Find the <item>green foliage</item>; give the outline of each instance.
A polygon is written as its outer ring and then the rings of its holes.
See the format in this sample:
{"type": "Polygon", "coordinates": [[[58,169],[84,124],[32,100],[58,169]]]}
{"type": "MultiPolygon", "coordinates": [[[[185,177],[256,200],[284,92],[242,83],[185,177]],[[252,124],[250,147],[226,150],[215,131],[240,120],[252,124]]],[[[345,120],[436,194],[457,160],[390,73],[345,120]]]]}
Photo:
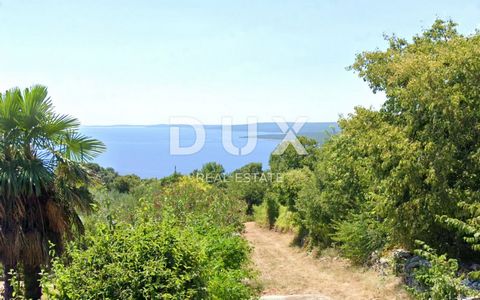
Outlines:
{"type": "Polygon", "coordinates": [[[409,41],[394,36],[389,38],[387,50],[376,50],[359,54],[352,67],[370,86],[374,92],[380,91],[386,95],[386,101],[379,111],[357,107],[354,113],[339,120],[341,132],[328,140],[313,156],[313,164],[302,164],[314,171],[314,176],[301,172],[301,158],[289,152],[283,157],[271,157],[271,169],[284,172],[284,183],[273,185],[271,191],[276,194],[279,202],[295,213],[300,230],[314,246],[328,247],[334,242],[338,242],[344,255],[356,262],[364,262],[370,253],[390,243],[409,249],[415,248],[414,240],[420,239],[440,250],[459,257],[472,257],[467,245],[480,249],[479,213],[480,187],[477,175],[480,171],[480,133],[479,129],[480,113],[477,72],[480,67],[480,34],[465,36],[458,34],[455,23],[437,20],[432,27],[409,41]],[[444,224],[456,230],[446,232],[444,224]]]}
{"type": "Polygon", "coordinates": [[[209,191],[214,188],[206,183],[186,177],[162,191],[163,201],[146,198],[137,202],[132,220],[115,220],[111,223],[97,219],[94,226],[89,227],[86,236],[69,248],[65,257],[54,262],[51,275],[44,278],[43,286],[50,299],[250,299],[256,292],[243,281],[253,279],[252,271],[248,269],[249,254],[250,250],[247,243],[238,233],[238,222],[230,218],[228,209],[224,205],[220,208],[225,217],[220,218],[216,213],[220,213],[216,206],[221,205],[224,199],[203,197],[191,198],[191,196],[209,191]]]}
{"type": "Polygon", "coordinates": [[[293,232],[298,233],[299,229],[298,228],[298,223],[296,213],[289,210],[288,209],[288,208],[284,206],[280,206],[279,209],[279,213],[274,225],[275,229],[282,232],[293,232]]]}
{"type": "Polygon", "coordinates": [[[266,208],[268,223],[270,229],[274,227],[275,222],[279,215],[279,205],[275,198],[271,197],[267,197],[266,201],[265,199],[266,208]]]}
{"type": "Polygon", "coordinates": [[[224,185],[225,175],[225,170],[223,166],[222,165],[215,162],[209,162],[205,164],[204,164],[200,170],[194,170],[191,175],[205,181],[206,182],[211,184],[215,184],[223,186],[224,185]]]}
{"type": "Polygon", "coordinates": [[[243,200],[230,196],[222,189],[194,177],[186,176],[176,176],[175,178],[169,177],[167,181],[163,179],[152,179],[143,181],[128,194],[120,193],[116,191],[96,191],[96,200],[101,204],[96,215],[91,217],[93,223],[100,221],[108,222],[108,218],[113,217],[114,220],[132,222],[136,211],[142,205],[142,199],[154,204],[156,209],[152,212],[161,214],[166,207],[176,216],[178,222],[186,223],[191,217],[209,216],[209,221],[217,226],[233,226],[239,229],[243,228],[244,214],[246,210],[246,205],[243,200]]]}
{"type": "MultiPolygon", "coordinates": [[[[255,219],[259,224],[269,228],[273,228],[278,217],[280,207],[286,207],[289,211],[293,212],[297,210],[296,203],[299,197],[299,193],[303,190],[308,183],[315,179],[313,172],[306,168],[303,169],[296,169],[290,170],[282,174],[278,179],[273,181],[271,186],[265,196],[264,201],[261,206],[256,207],[254,213],[255,219]]],[[[283,217],[286,217],[285,212],[283,217]]]]}
{"type": "Polygon", "coordinates": [[[480,66],[480,35],[464,36],[458,33],[454,23],[437,20],[431,28],[414,37],[412,43],[395,37],[389,38],[389,49],[361,53],[352,67],[376,91],[384,92],[387,99],[382,108],[381,113],[385,122],[399,132],[399,144],[392,144],[391,148],[398,147],[400,151],[386,148],[382,154],[387,157],[400,154],[400,159],[393,163],[381,183],[382,209],[388,221],[395,225],[395,236],[401,241],[411,246],[414,239],[424,240],[440,249],[451,250],[444,246],[449,244],[454,248],[462,247],[454,234],[447,232],[436,220],[436,215],[445,215],[451,218],[461,217],[455,203],[478,201],[480,192],[476,174],[480,173],[480,162],[478,158],[480,151],[480,132],[478,128],[480,113],[477,70],[480,66]]]}
{"type": "Polygon", "coordinates": [[[247,214],[251,215],[253,212],[253,205],[258,205],[262,203],[263,199],[271,180],[272,179],[263,172],[261,163],[250,163],[234,171],[228,178],[228,186],[227,184],[228,193],[233,196],[244,200],[247,205],[247,214]]]}
{"type": "Polygon", "coordinates": [[[277,173],[285,172],[289,170],[296,169],[306,168],[313,169],[315,161],[315,156],[318,150],[318,142],[314,139],[303,136],[298,137],[299,142],[303,145],[307,153],[306,155],[298,154],[294,147],[290,143],[284,152],[280,155],[271,154],[269,161],[270,168],[272,172],[277,173]]]}
{"type": "Polygon", "coordinates": [[[175,183],[160,189],[153,187],[144,197],[148,198],[150,194],[156,206],[160,208],[167,207],[171,208],[177,219],[182,222],[186,222],[190,214],[198,216],[207,216],[210,223],[219,226],[227,226],[231,225],[238,229],[243,228],[244,214],[246,210],[246,203],[241,199],[231,197],[222,189],[192,177],[183,177],[175,183]]]}
{"type": "Polygon", "coordinates": [[[253,206],[253,218],[256,224],[262,227],[269,228],[270,228],[270,223],[268,218],[266,201],[260,205],[256,206],[253,206]]]}
{"type": "Polygon", "coordinates": [[[85,245],[86,249],[70,250],[71,264],[66,266],[59,262],[54,263],[53,268],[55,275],[53,279],[53,285],[57,288],[48,295],[52,299],[169,299],[176,295],[185,298],[199,298],[203,296],[201,290],[206,286],[201,273],[201,264],[192,243],[193,242],[186,232],[178,232],[170,226],[152,223],[139,224],[136,228],[120,225],[112,232],[105,226],[97,226],[97,231],[87,236],[85,245]]]}
{"type": "MultiPolygon", "coordinates": [[[[50,241],[54,241],[60,252],[65,239],[83,231],[83,225],[78,215],[78,211],[89,212],[93,203],[89,188],[92,182],[89,173],[84,164],[103,151],[105,147],[100,141],[84,136],[79,131],[79,121],[71,116],[56,113],[46,87],[37,85],[22,90],[14,88],[0,94],[0,255],[0,260],[6,272],[12,269],[23,272],[23,280],[25,284],[25,298],[40,298],[41,291],[36,280],[38,276],[36,271],[40,266],[49,262],[50,256],[47,250],[50,241]]],[[[8,283],[8,274],[4,274],[6,282],[3,297],[10,300],[12,291],[8,283]]]]}
{"type": "Polygon", "coordinates": [[[415,251],[416,254],[426,259],[430,262],[430,266],[420,266],[418,270],[415,271],[415,279],[421,284],[421,289],[410,289],[413,294],[416,298],[428,300],[429,299],[438,300],[449,299],[454,300],[459,298],[459,296],[470,296],[474,294],[474,292],[461,284],[461,278],[457,276],[458,264],[455,259],[448,259],[446,255],[437,255],[435,251],[423,242],[417,241],[421,248],[415,251]]]}
{"type": "Polygon", "coordinates": [[[110,223],[117,221],[133,222],[135,216],[135,212],[139,204],[138,198],[129,193],[122,193],[116,190],[98,189],[93,191],[95,202],[96,200],[96,209],[94,214],[83,216],[85,222],[85,226],[90,228],[96,226],[96,222],[103,221],[110,223]]]}
{"type": "Polygon", "coordinates": [[[113,181],[111,185],[112,189],[114,189],[120,192],[121,193],[127,193],[131,191],[132,189],[140,184],[141,180],[137,175],[127,175],[123,176],[117,176],[113,181]]]}
{"type": "Polygon", "coordinates": [[[474,203],[470,204],[463,202],[458,203],[458,205],[461,210],[465,213],[465,217],[463,219],[452,218],[445,215],[439,218],[439,220],[458,232],[469,245],[476,251],[480,251],[480,203],[474,203]]]}
{"type": "Polygon", "coordinates": [[[339,247],[343,255],[358,264],[363,264],[367,262],[371,253],[378,250],[382,250],[388,241],[388,233],[384,225],[376,217],[371,215],[367,212],[353,215],[338,223],[336,227],[336,231],[333,236],[333,240],[339,243],[339,247]]]}
{"type": "Polygon", "coordinates": [[[279,205],[275,197],[271,194],[267,194],[263,203],[259,206],[253,206],[254,214],[254,219],[258,225],[271,229],[272,229],[279,214],[279,205]]]}
{"type": "Polygon", "coordinates": [[[20,278],[20,276],[17,271],[16,271],[12,269],[8,273],[10,278],[9,281],[10,286],[13,288],[13,294],[12,292],[13,299],[18,300],[27,300],[27,299],[25,295],[25,287],[23,282],[20,278]]]}
{"type": "Polygon", "coordinates": [[[96,163],[94,163],[88,162],[90,163],[85,163],[85,166],[93,176],[94,177],[99,181],[100,186],[103,186],[111,189],[114,179],[120,175],[112,168],[105,168],[96,163]]]}
{"type": "Polygon", "coordinates": [[[282,174],[281,179],[272,183],[272,191],[276,196],[278,201],[281,205],[286,206],[292,211],[296,211],[296,204],[299,198],[299,194],[314,178],[313,172],[306,168],[298,169],[290,170],[282,174]]]}
{"type": "MultiPolygon", "coordinates": [[[[105,168],[95,163],[85,163],[84,166],[97,181],[97,188],[101,189],[102,187],[108,190],[113,191],[117,191],[121,193],[128,193],[136,187],[141,184],[142,180],[139,176],[132,174],[127,175],[123,176],[119,175],[113,168],[105,168]]],[[[164,180],[167,180],[171,177],[165,177],[164,180]]],[[[176,173],[171,176],[178,175],[176,173]]]]}

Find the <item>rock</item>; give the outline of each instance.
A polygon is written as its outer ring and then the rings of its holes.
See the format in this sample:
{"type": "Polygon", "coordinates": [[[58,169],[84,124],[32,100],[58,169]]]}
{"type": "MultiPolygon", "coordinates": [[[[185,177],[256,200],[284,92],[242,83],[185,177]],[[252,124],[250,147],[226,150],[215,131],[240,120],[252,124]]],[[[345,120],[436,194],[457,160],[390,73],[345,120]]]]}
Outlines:
{"type": "Polygon", "coordinates": [[[431,265],[431,263],[427,260],[419,256],[414,256],[412,257],[406,261],[405,266],[405,273],[409,274],[410,273],[411,273],[416,269],[420,267],[430,267],[431,265]]]}
{"type": "Polygon", "coordinates": [[[480,281],[468,279],[469,278],[462,280],[462,284],[463,284],[469,288],[479,291],[480,291],[480,281]]]}
{"type": "Polygon", "coordinates": [[[473,271],[479,271],[480,269],[480,264],[474,263],[470,265],[469,268],[473,271]]]}
{"type": "Polygon", "coordinates": [[[393,267],[394,273],[398,276],[403,276],[405,272],[405,266],[407,262],[413,255],[412,253],[404,249],[399,248],[401,249],[396,249],[392,251],[393,257],[393,267]]]}
{"type": "Polygon", "coordinates": [[[419,256],[412,256],[412,257],[406,260],[403,273],[404,275],[404,281],[406,285],[415,289],[419,291],[421,291],[425,290],[425,287],[420,283],[416,280],[414,276],[415,270],[421,267],[431,267],[431,263],[427,260],[419,256]]]}
{"type": "Polygon", "coordinates": [[[370,256],[368,261],[367,266],[369,266],[374,270],[380,274],[384,276],[391,273],[392,267],[392,262],[391,264],[392,259],[388,257],[381,257],[378,251],[374,251],[370,256]]]}
{"type": "Polygon", "coordinates": [[[393,254],[394,258],[396,261],[399,260],[407,259],[411,257],[412,257],[412,253],[404,249],[395,249],[394,251],[393,249],[393,254]]]}

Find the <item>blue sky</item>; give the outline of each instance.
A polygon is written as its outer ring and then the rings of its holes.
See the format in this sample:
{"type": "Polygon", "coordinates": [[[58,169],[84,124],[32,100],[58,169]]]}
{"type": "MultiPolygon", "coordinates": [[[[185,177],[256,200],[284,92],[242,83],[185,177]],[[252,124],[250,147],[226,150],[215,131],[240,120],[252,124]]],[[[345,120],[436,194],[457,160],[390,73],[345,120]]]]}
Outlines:
{"type": "Polygon", "coordinates": [[[77,116],[85,125],[134,124],[168,123],[170,116],[192,116],[205,123],[219,123],[222,116],[233,116],[236,123],[245,123],[248,116],[257,116],[260,121],[271,121],[273,116],[280,116],[292,121],[299,116],[307,116],[310,121],[335,121],[339,114],[350,113],[355,105],[379,107],[383,100],[382,95],[373,95],[363,81],[344,68],[353,62],[356,53],[386,46],[381,35],[395,32],[398,36],[409,37],[430,25],[436,17],[451,18],[458,23],[461,33],[471,33],[480,26],[480,1],[309,1],[303,0],[205,1],[98,1],[0,0],[0,87],[2,91],[14,86],[24,87],[36,83],[47,85],[58,111],[77,116]]]}

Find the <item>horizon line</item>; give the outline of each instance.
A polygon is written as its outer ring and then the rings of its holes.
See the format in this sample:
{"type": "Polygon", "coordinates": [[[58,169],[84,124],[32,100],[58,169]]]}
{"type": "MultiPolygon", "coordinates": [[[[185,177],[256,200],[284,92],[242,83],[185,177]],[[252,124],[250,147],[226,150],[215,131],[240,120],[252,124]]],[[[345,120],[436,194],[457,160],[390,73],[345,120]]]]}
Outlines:
{"type": "MultiPolygon", "coordinates": [[[[80,124],[80,127],[144,127],[167,126],[194,126],[194,124],[180,123],[155,123],[153,124],[102,124],[104,125],[98,124],[80,124]]],[[[308,121],[304,124],[319,124],[338,123],[338,121],[308,121]]],[[[202,126],[222,126],[222,123],[206,123],[202,126]]],[[[235,123],[231,126],[243,126],[248,125],[254,123],[235,123]]],[[[258,122],[255,124],[276,124],[276,122],[258,122]]],[[[295,123],[295,121],[285,121],[288,123],[295,123]]]]}

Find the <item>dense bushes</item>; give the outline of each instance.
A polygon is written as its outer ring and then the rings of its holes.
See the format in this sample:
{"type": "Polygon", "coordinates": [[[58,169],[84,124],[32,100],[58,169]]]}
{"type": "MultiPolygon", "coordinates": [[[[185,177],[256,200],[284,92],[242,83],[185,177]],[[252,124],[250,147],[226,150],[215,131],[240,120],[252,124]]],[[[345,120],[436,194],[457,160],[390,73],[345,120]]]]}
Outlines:
{"type": "Polygon", "coordinates": [[[291,211],[286,207],[284,206],[280,206],[278,210],[278,216],[273,224],[276,230],[282,232],[291,232],[298,233],[298,228],[297,217],[295,213],[291,211]]]}
{"type": "Polygon", "coordinates": [[[415,36],[411,43],[395,37],[389,39],[390,47],[384,51],[365,52],[359,55],[353,67],[363,79],[367,81],[374,91],[383,91],[386,95],[387,99],[380,112],[386,123],[401,134],[402,139],[382,150],[382,156],[388,158],[400,153],[399,160],[394,162],[379,184],[382,188],[379,194],[383,199],[379,208],[392,227],[395,239],[412,248],[414,239],[420,239],[435,247],[453,254],[464,245],[450,232],[445,232],[445,228],[437,220],[438,215],[463,218],[455,203],[478,201],[479,185],[477,174],[480,170],[480,164],[477,158],[480,150],[480,131],[478,127],[480,112],[478,89],[478,69],[480,65],[480,34],[466,37],[457,33],[454,23],[437,20],[433,26],[421,35],[415,36]],[[400,151],[392,151],[394,147],[400,147],[400,151]]]}
{"type": "MultiPolygon", "coordinates": [[[[255,277],[248,266],[250,249],[246,242],[239,233],[242,227],[241,217],[244,212],[245,203],[240,200],[229,200],[222,191],[209,184],[191,177],[183,177],[166,185],[159,181],[147,181],[132,192],[141,198],[128,198],[128,207],[112,203],[121,199],[109,200],[109,207],[101,209],[97,215],[87,220],[88,229],[84,238],[71,245],[65,255],[53,263],[51,275],[44,277],[43,283],[44,289],[51,299],[250,299],[257,291],[246,283],[255,277]],[[122,210],[126,208],[131,213],[127,214],[122,210]]],[[[124,200],[125,194],[116,194],[124,200]]],[[[105,200],[100,200],[100,205],[105,204],[105,200]]]]}
{"type": "Polygon", "coordinates": [[[333,234],[333,240],[338,243],[342,254],[356,263],[363,264],[367,262],[370,257],[370,254],[383,248],[388,243],[388,232],[383,224],[374,217],[368,215],[368,211],[363,213],[352,215],[347,219],[338,223],[333,234]]]}
{"type": "Polygon", "coordinates": [[[86,236],[83,242],[68,250],[69,264],[58,261],[53,264],[54,275],[45,283],[51,299],[201,299],[209,298],[214,299],[218,295],[230,294],[234,299],[248,299],[253,293],[252,289],[243,283],[244,279],[251,278],[251,274],[245,267],[248,257],[249,249],[245,241],[231,230],[216,228],[199,224],[186,227],[177,225],[173,217],[166,216],[161,220],[146,218],[132,225],[124,223],[118,224],[113,228],[109,228],[106,224],[100,225],[86,236]]]}
{"type": "Polygon", "coordinates": [[[175,297],[201,299],[205,294],[207,284],[206,271],[202,265],[202,258],[196,240],[191,233],[174,228],[170,224],[160,223],[150,221],[131,226],[124,224],[118,224],[113,231],[104,225],[98,225],[94,232],[87,235],[84,243],[68,252],[71,261],[67,266],[59,261],[53,265],[54,277],[45,286],[54,285],[48,296],[52,299],[170,299],[175,297]]]}
{"type": "Polygon", "coordinates": [[[247,205],[247,214],[251,215],[253,212],[253,206],[256,205],[261,204],[264,198],[266,192],[271,183],[271,177],[264,172],[263,172],[261,163],[250,163],[232,172],[228,178],[227,188],[229,195],[230,195],[236,198],[243,199],[247,205]]]}
{"type": "Polygon", "coordinates": [[[288,207],[292,211],[296,211],[296,204],[299,198],[300,193],[313,179],[313,174],[310,170],[305,168],[306,169],[294,169],[287,171],[282,175],[280,180],[273,182],[271,191],[275,196],[280,204],[288,207]]]}
{"type": "Polygon", "coordinates": [[[480,68],[480,33],[464,37],[457,32],[454,23],[437,20],[431,28],[414,37],[411,42],[394,36],[388,39],[388,48],[359,54],[351,69],[369,84],[373,91],[385,93],[386,100],[380,110],[357,108],[353,113],[339,120],[341,132],[333,136],[320,148],[310,148],[312,155],[302,157],[291,149],[282,156],[270,157],[271,168],[283,173],[284,181],[273,184],[271,190],[280,204],[286,206],[293,215],[301,233],[311,245],[323,247],[338,246],[344,255],[359,263],[366,262],[371,253],[377,250],[399,247],[415,250],[415,240],[421,240],[448,256],[437,256],[428,251],[420,253],[429,259],[432,266],[419,271],[418,279],[426,286],[426,290],[417,296],[438,299],[448,299],[460,294],[459,280],[454,262],[446,257],[477,260],[480,241],[479,215],[480,185],[480,104],[478,75],[480,68]]]}
{"type": "Polygon", "coordinates": [[[265,199],[261,205],[253,207],[254,211],[254,219],[258,225],[271,229],[273,228],[277,219],[279,215],[279,205],[274,195],[270,193],[268,193],[265,198],[265,199]]]}
{"type": "MultiPolygon", "coordinates": [[[[415,272],[419,286],[413,293],[421,299],[452,299],[472,293],[462,285],[457,259],[477,259],[480,242],[479,218],[480,180],[480,98],[478,78],[480,67],[480,33],[466,37],[457,33],[453,22],[436,21],[433,27],[409,41],[395,37],[389,38],[387,50],[360,53],[352,67],[374,90],[385,93],[386,101],[380,110],[360,108],[338,122],[342,132],[330,138],[320,149],[314,140],[302,137],[301,141],[309,155],[298,155],[290,145],[282,155],[271,155],[269,174],[282,173],[281,180],[253,181],[225,181],[239,174],[248,173],[265,175],[260,164],[250,164],[226,176],[222,165],[211,163],[193,174],[200,178],[176,176],[166,181],[151,181],[127,186],[131,196],[142,201],[129,201],[129,211],[140,209],[140,214],[124,214],[108,209],[102,214],[105,218],[103,227],[91,231],[84,241],[69,251],[71,265],[54,264],[55,275],[51,280],[58,297],[77,298],[76,290],[86,288],[92,290],[91,297],[118,297],[120,292],[135,300],[156,291],[174,297],[249,298],[253,291],[240,279],[252,277],[246,267],[248,248],[237,235],[242,226],[242,212],[254,210],[255,220],[261,225],[282,230],[294,227],[301,240],[318,247],[337,246],[345,256],[358,263],[365,263],[373,251],[399,247],[414,251],[416,240],[426,241],[416,253],[430,261],[415,272]],[[157,261],[147,254],[150,248],[163,259],[157,261]],[[137,279],[120,270],[132,270],[140,273],[137,279]],[[143,245],[147,248],[145,257],[139,258],[143,245]],[[446,255],[438,256],[433,248],[446,255]],[[214,181],[201,180],[213,176],[214,181]]],[[[114,186],[111,171],[99,173],[114,186]]]]}
{"type": "Polygon", "coordinates": [[[161,181],[152,181],[138,187],[132,194],[138,199],[145,199],[154,203],[157,212],[162,212],[164,208],[168,207],[179,222],[187,222],[192,215],[201,216],[209,216],[209,223],[222,226],[231,225],[239,229],[243,228],[244,213],[246,210],[246,203],[241,199],[234,197],[230,197],[225,190],[195,177],[185,176],[181,176],[171,183],[166,185],[161,181]]]}
{"type": "Polygon", "coordinates": [[[306,168],[313,169],[315,164],[315,155],[317,154],[318,146],[318,141],[314,139],[305,136],[301,136],[297,138],[303,146],[306,151],[306,155],[298,155],[298,154],[292,145],[287,142],[285,144],[281,144],[280,147],[286,147],[284,152],[279,155],[271,155],[269,161],[270,168],[272,172],[277,173],[285,172],[289,170],[296,169],[306,168]]]}
{"type": "Polygon", "coordinates": [[[459,295],[464,296],[470,296],[476,294],[461,283],[463,281],[457,276],[458,268],[458,262],[454,259],[448,259],[446,255],[437,255],[434,249],[431,248],[423,242],[418,242],[420,249],[416,250],[416,254],[426,259],[430,264],[421,266],[415,271],[416,288],[409,288],[413,295],[417,298],[427,300],[432,299],[436,300],[451,299],[451,300],[458,299],[459,295]]]}
{"type": "Polygon", "coordinates": [[[347,254],[357,248],[360,252],[350,254],[363,260],[377,246],[382,246],[383,242],[376,242],[369,246],[365,242],[373,238],[381,240],[386,235],[392,246],[401,246],[414,250],[414,240],[422,240],[443,252],[447,251],[450,255],[469,256],[465,242],[476,243],[477,227],[466,218],[467,214],[456,206],[458,202],[478,203],[480,182],[475,174],[480,173],[480,165],[477,159],[480,148],[480,132],[477,125],[480,120],[479,95],[471,91],[478,90],[478,82],[473,80],[480,63],[479,54],[480,35],[465,37],[458,34],[453,23],[437,21],[432,28],[415,37],[411,43],[396,37],[389,39],[389,48],[384,51],[367,52],[360,54],[352,67],[375,90],[386,93],[387,100],[380,111],[357,108],[354,113],[338,121],[342,132],[325,143],[316,156],[315,173],[316,182],[297,196],[295,208],[299,213],[300,220],[314,243],[323,246],[330,246],[333,236],[347,254]],[[446,231],[444,224],[447,219],[449,225],[462,229],[467,238],[463,242],[454,231],[446,231]]]}

